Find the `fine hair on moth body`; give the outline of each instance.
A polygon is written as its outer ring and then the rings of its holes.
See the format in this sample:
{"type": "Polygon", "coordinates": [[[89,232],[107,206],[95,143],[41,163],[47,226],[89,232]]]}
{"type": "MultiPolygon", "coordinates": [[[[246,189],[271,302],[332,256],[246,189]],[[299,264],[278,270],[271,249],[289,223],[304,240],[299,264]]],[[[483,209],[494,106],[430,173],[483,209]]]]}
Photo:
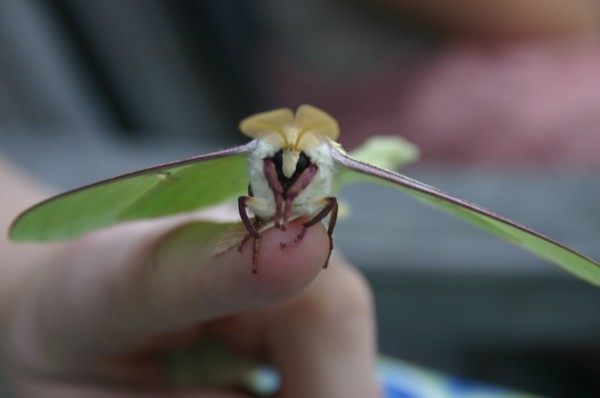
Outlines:
{"type": "Polygon", "coordinates": [[[252,239],[252,273],[258,273],[257,267],[261,235],[260,228],[269,222],[273,222],[274,227],[283,230],[287,229],[291,220],[298,217],[305,216],[310,218],[302,224],[302,230],[294,239],[280,244],[282,249],[297,243],[303,239],[308,228],[319,223],[329,216],[327,232],[329,237],[329,252],[323,268],[327,267],[333,246],[332,234],[336,223],[338,208],[337,200],[333,195],[336,177],[336,170],[331,151],[339,134],[338,124],[331,116],[320,110],[308,105],[302,105],[295,114],[290,109],[281,109],[258,114],[245,119],[240,124],[240,129],[245,135],[254,138],[254,145],[247,155],[249,178],[248,195],[238,197],[238,206],[240,217],[248,233],[237,247],[240,252],[248,240],[252,239]],[[249,218],[248,209],[254,214],[254,219],[249,218]]]}

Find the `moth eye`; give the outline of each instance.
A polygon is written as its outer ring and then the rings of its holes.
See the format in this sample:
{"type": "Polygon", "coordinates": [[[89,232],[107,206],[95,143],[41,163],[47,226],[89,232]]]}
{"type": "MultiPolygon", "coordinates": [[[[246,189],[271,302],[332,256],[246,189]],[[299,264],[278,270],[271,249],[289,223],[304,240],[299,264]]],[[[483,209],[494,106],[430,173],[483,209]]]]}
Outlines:
{"type": "MultiPolygon", "coordinates": [[[[304,170],[309,167],[311,163],[307,155],[302,151],[299,156],[298,161],[296,165],[296,172],[300,172],[304,170]]],[[[283,151],[280,150],[271,158],[277,170],[282,170],[283,164],[283,151]]]]}
{"type": "Polygon", "coordinates": [[[275,164],[276,170],[282,170],[283,164],[283,151],[281,150],[277,152],[272,158],[273,163],[275,164]]]}
{"type": "Polygon", "coordinates": [[[296,167],[296,172],[301,172],[303,171],[310,166],[311,163],[307,156],[306,156],[304,152],[301,152],[296,167]]]}

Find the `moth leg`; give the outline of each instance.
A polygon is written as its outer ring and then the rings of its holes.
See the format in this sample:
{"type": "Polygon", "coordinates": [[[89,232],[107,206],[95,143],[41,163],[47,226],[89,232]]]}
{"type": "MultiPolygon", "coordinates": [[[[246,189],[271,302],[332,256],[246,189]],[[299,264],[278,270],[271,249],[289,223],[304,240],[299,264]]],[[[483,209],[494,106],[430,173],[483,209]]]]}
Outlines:
{"type": "MultiPolygon", "coordinates": [[[[256,215],[255,214],[253,221],[254,228],[258,230],[263,223],[263,219],[256,215]]],[[[242,248],[245,244],[245,243],[253,236],[249,233],[248,232],[238,246],[238,250],[240,253],[242,248]]],[[[250,197],[254,197],[254,194],[253,189],[251,185],[248,185],[248,196],[250,197]]]]}
{"type": "MultiPolygon", "coordinates": [[[[247,233],[242,240],[237,246],[237,249],[241,254],[243,247],[252,236],[252,234],[248,233],[247,233]]],[[[252,222],[254,226],[257,230],[263,225],[263,221],[260,217],[255,216],[252,222]]]]}
{"type": "Polygon", "coordinates": [[[338,213],[339,206],[336,198],[334,197],[326,198],[332,206],[330,212],[330,218],[329,218],[327,231],[329,240],[329,251],[325,262],[323,267],[325,270],[328,266],[332,251],[334,247],[333,240],[333,233],[336,225],[338,213]]]}
{"type": "Polygon", "coordinates": [[[293,201],[312,181],[316,174],[318,170],[317,166],[311,165],[300,174],[294,183],[290,186],[286,192],[286,199],[283,224],[284,226],[284,231],[289,224],[290,219],[292,214],[293,205],[293,201]]]}
{"type": "Polygon", "coordinates": [[[274,220],[274,227],[282,230],[286,230],[286,224],[282,225],[281,223],[282,205],[283,187],[279,181],[275,164],[272,160],[267,158],[263,162],[263,172],[267,181],[269,187],[272,191],[274,196],[275,207],[274,220]]]}
{"type": "MultiPolygon", "coordinates": [[[[253,236],[249,233],[244,236],[244,237],[240,243],[238,244],[237,249],[241,254],[242,250],[242,249],[245,244],[245,243],[253,236]]],[[[260,224],[260,220],[259,217],[255,216],[253,222],[255,229],[259,229],[258,228],[260,224]]],[[[249,184],[247,189],[249,198],[250,197],[254,197],[253,187],[249,184]]],[[[239,204],[239,197],[238,199],[238,206],[239,204]]]]}
{"type": "Polygon", "coordinates": [[[313,217],[313,218],[302,224],[303,228],[296,238],[290,241],[280,243],[281,250],[297,243],[303,239],[306,233],[307,229],[320,222],[330,214],[327,231],[329,242],[329,248],[328,255],[323,268],[327,268],[333,248],[333,232],[336,224],[338,211],[338,203],[336,197],[328,197],[321,200],[325,202],[323,209],[313,217]]]}
{"type": "Polygon", "coordinates": [[[252,273],[258,273],[257,264],[259,249],[259,241],[261,237],[256,225],[251,221],[248,215],[247,210],[247,202],[255,198],[248,196],[240,196],[238,199],[238,208],[241,219],[249,234],[242,240],[238,246],[238,251],[241,252],[243,244],[245,244],[251,236],[253,239],[252,271],[252,273]]]}

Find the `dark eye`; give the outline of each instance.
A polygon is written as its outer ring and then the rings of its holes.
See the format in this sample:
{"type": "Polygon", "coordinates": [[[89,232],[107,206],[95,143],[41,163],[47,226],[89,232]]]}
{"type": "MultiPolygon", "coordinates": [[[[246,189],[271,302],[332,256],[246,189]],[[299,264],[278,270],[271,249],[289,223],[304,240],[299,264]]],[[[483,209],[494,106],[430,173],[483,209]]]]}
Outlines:
{"type": "Polygon", "coordinates": [[[311,163],[309,159],[304,152],[300,152],[293,175],[289,178],[284,175],[283,170],[283,151],[281,150],[276,153],[270,159],[274,164],[277,175],[278,180],[281,184],[285,193],[289,187],[296,181],[303,171],[310,167],[311,163]]]}
{"type": "Polygon", "coordinates": [[[307,156],[302,152],[301,152],[296,166],[296,170],[295,173],[300,173],[310,166],[310,162],[307,156]]]}
{"type": "MultiPolygon", "coordinates": [[[[296,166],[295,175],[300,173],[310,166],[311,162],[304,152],[301,152],[296,166]]],[[[279,150],[271,159],[275,165],[276,170],[281,171],[283,166],[283,150],[279,150]]]]}
{"type": "Polygon", "coordinates": [[[275,165],[276,170],[281,170],[282,168],[283,160],[282,156],[283,154],[282,150],[280,150],[273,156],[272,160],[275,165]]]}

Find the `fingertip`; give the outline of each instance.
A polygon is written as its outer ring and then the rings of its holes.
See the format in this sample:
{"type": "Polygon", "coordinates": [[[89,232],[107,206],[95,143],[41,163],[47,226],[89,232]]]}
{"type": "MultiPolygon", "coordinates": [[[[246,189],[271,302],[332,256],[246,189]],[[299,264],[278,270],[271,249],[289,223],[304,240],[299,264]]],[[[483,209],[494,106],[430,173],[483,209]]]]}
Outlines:
{"type": "Polygon", "coordinates": [[[47,273],[55,276],[41,287],[39,295],[51,294],[52,299],[35,301],[61,310],[49,325],[62,333],[65,327],[97,343],[124,347],[148,336],[190,326],[198,322],[217,318],[240,311],[277,303],[300,292],[313,281],[320,271],[329,250],[327,234],[321,224],[309,228],[304,238],[295,245],[282,249],[280,243],[294,239],[302,228],[301,219],[292,223],[287,231],[272,229],[264,231],[258,256],[258,274],[252,274],[252,246],[248,244],[240,254],[232,240],[231,249],[215,256],[215,249],[231,229],[232,224],[193,221],[185,224],[160,221],[127,224],[89,236],[72,246],[62,262],[71,272],[65,273],[47,273]],[[90,321],[90,317],[103,320],[102,325],[90,321]],[[119,336],[114,339],[105,336],[119,336]]]}
{"type": "Polygon", "coordinates": [[[285,232],[272,227],[263,232],[259,244],[258,258],[256,266],[257,272],[252,274],[252,241],[247,242],[241,253],[236,250],[229,251],[215,260],[223,271],[231,272],[232,283],[238,287],[237,293],[247,298],[252,303],[259,305],[281,301],[298,293],[311,283],[322,269],[327,259],[329,248],[329,239],[324,227],[320,224],[307,229],[305,236],[296,243],[282,248],[282,244],[294,240],[302,230],[302,220],[294,220],[285,232]],[[226,271],[222,268],[230,268],[226,271]]]}
{"type": "Polygon", "coordinates": [[[261,277],[259,283],[264,283],[264,288],[269,290],[275,295],[289,296],[303,289],[315,278],[322,269],[327,259],[329,251],[329,239],[325,230],[321,224],[308,228],[303,238],[298,242],[284,247],[282,244],[292,241],[302,232],[302,221],[295,220],[285,232],[274,228],[265,231],[261,240],[261,247],[259,255],[258,272],[261,277]]]}
{"type": "Polygon", "coordinates": [[[223,230],[209,229],[203,224],[190,224],[173,233],[159,245],[152,280],[153,290],[161,290],[161,308],[168,310],[171,316],[184,322],[208,320],[240,311],[278,303],[301,292],[316,278],[326,261],[329,251],[329,237],[321,224],[308,228],[303,239],[292,245],[282,248],[281,243],[293,241],[303,229],[301,218],[292,222],[286,232],[272,227],[261,233],[256,267],[257,272],[253,273],[252,257],[253,253],[252,238],[243,245],[241,252],[237,250],[239,239],[232,241],[223,230]],[[220,245],[219,238],[227,240],[230,248],[214,257],[211,250],[220,245]]]}

